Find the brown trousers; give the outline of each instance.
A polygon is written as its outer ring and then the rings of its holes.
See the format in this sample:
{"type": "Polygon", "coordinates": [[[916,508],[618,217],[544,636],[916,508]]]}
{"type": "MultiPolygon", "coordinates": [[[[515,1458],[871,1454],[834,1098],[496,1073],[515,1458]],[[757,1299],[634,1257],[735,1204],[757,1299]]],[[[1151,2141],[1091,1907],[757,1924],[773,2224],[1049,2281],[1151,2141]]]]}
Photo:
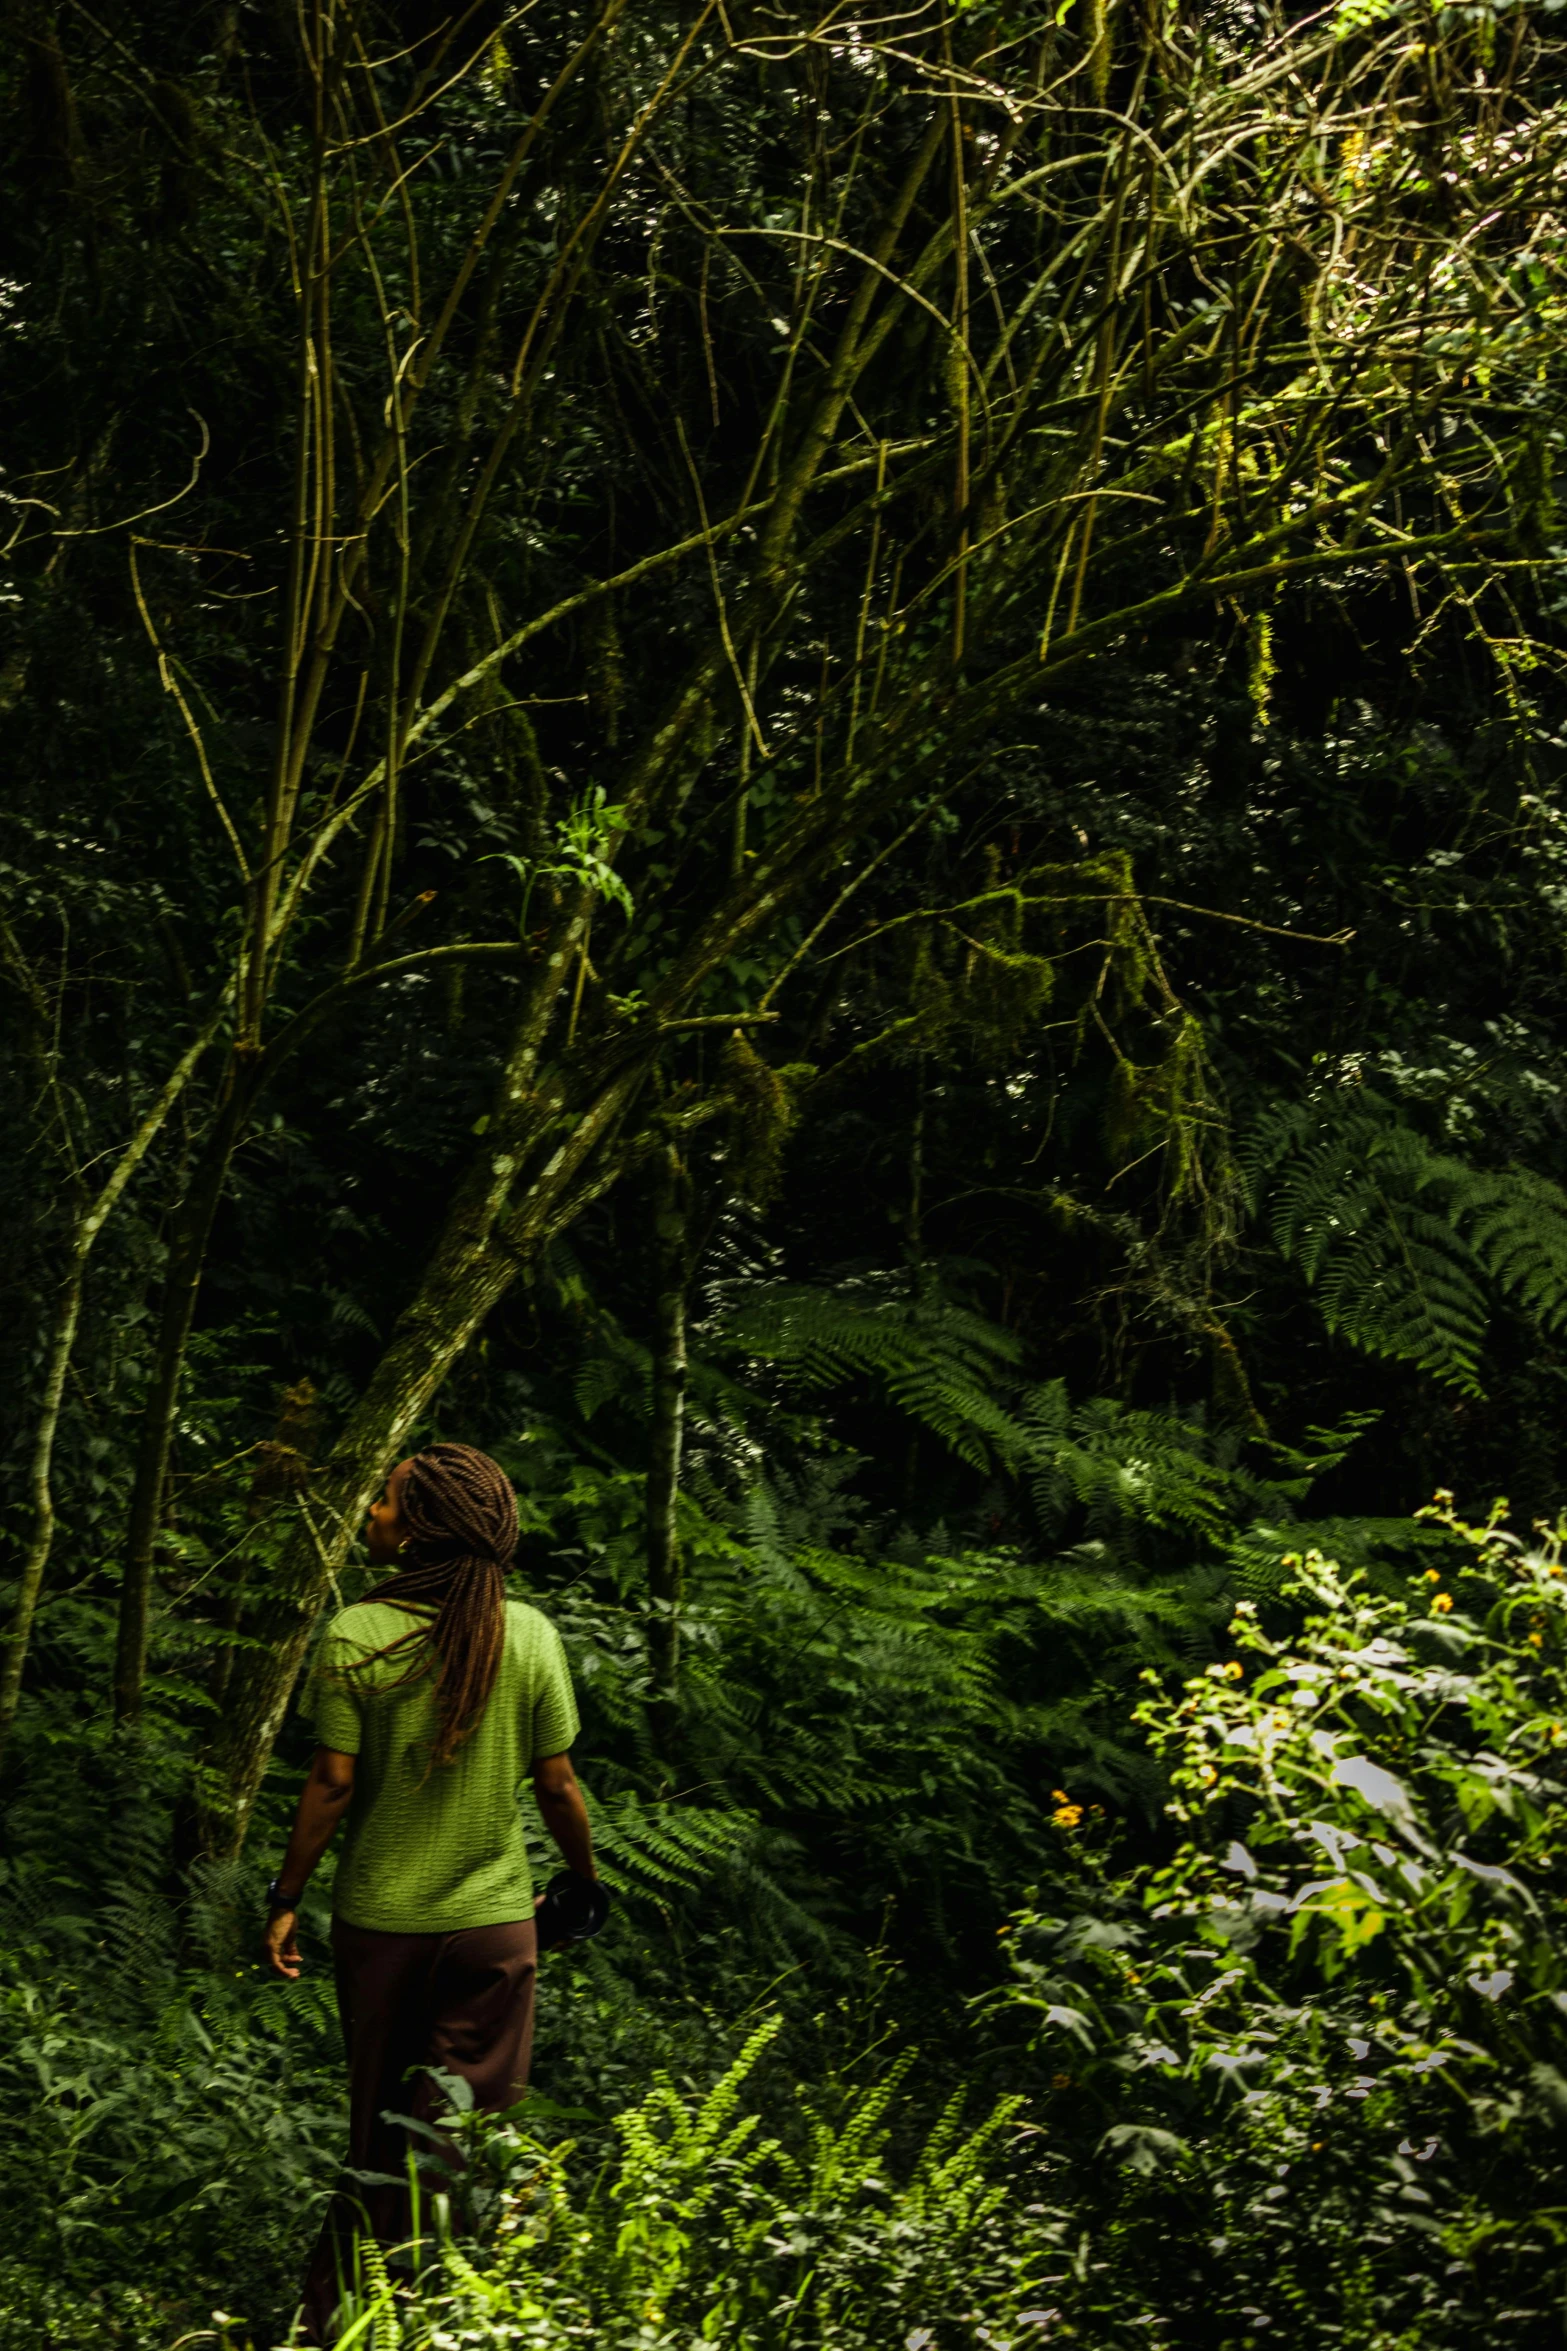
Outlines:
{"type": "MultiPolygon", "coordinates": [[[[319,2345],[331,2341],[333,2313],[354,2277],[353,2238],[356,2229],[390,2248],[406,2240],[413,2229],[407,2177],[408,2132],[384,2118],[388,2112],[430,2122],[444,2103],[429,2075],[413,2069],[432,2067],[467,2078],[478,2110],[500,2111],[520,2098],[527,2084],[533,2031],[537,1936],[532,1918],[441,1935],[374,1932],[334,1919],[333,1942],[337,1995],[350,2072],[349,2166],[334,2195],[306,2275],[303,2332],[319,2345]],[[397,2184],[369,2184],[351,2177],[356,2170],[391,2175],[397,2184]]],[[[417,2151],[434,2153],[432,2142],[419,2137],[417,2151]]]]}

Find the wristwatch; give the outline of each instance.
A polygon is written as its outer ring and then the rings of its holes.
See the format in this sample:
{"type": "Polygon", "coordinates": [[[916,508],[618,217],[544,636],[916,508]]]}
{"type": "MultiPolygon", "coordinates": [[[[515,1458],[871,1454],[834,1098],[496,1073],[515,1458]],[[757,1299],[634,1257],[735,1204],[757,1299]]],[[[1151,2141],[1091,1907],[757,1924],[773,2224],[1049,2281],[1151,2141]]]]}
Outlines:
{"type": "Polygon", "coordinates": [[[269,1915],[273,1916],[298,1910],[301,1897],[284,1893],[280,1878],[274,1877],[268,1884],[266,1890],[266,1901],[269,1915]]]}

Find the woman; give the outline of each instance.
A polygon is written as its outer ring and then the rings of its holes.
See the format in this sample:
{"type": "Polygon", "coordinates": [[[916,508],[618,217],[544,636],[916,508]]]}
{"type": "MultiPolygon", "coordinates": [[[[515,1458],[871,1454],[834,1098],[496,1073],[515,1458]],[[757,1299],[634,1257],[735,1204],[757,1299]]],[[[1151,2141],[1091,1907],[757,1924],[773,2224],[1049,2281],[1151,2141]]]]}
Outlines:
{"type": "Polygon", "coordinates": [[[518,1798],[530,1773],[544,1821],[571,1870],[595,1877],[590,1827],[568,1752],[579,1722],[560,1637],[540,1612],[505,1597],[504,1572],[518,1542],[515,1494],[497,1463],[467,1446],[439,1444],[397,1465],[368,1520],[369,1557],[398,1571],[329,1623],[312,1679],[317,1748],[279,1876],[268,1889],[267,1960],[281,1977],[298,1977],[297,1908],[310,1876],[345,1813],[348,1830],[334,1888],[333,1957],[350,2073],[350,2168],[330,2208],[306,2278],[305,2328],[319,2342],[329,2341],[334,2311],[353,2273],[352,2235],[356,2225],[390,2246],[410,2234],[407,2187],[353,2182],[354,2171],[406,2178],[406,2135],[383,2119],[386,2111],[427,2119],[441,2104],[425,2067],[466,2076],[481,2111],[508,2107],[525,2089],[531,2050],[536,1953],[533,1890],[518,1798]]]}

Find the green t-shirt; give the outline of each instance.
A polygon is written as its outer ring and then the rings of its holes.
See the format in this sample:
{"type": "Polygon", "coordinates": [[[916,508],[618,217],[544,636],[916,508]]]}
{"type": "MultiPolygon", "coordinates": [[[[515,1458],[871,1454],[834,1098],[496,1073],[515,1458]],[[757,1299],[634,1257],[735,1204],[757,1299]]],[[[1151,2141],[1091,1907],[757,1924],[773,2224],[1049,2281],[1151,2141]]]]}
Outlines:
{"type": "Polygon", "coordinates": [[[482,1720],[449,1763],[426,1770],[436,1719],[434,1676],[429,1672],[399,1688],[388,1687],[408,1668],[409,1652],[344,1678],[344,1668],[409,1631],[420,1619],[386,1602],[361,1602],[336,1614],[327,1629],[313,1669],[311,1704],[319,1744],[359,1758],[334,1893],[334,1912],[352,1926],[396,1933],[444,1933],[530,1918],[533,1910],[532,1882],[520,1806],[522,1785],[539,1758],[568,1751],[580,1725],[560,1636],[544,1616],[526,1604],[508,1601],[503,1656],[482,1720]]]}

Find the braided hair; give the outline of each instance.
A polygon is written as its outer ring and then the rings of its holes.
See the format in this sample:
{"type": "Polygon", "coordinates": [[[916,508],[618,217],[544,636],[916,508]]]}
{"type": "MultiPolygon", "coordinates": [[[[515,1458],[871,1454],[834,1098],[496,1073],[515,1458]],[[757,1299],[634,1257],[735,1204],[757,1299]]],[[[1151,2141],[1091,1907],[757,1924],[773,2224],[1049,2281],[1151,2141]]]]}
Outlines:
{"type": "Polygon", "coordinates": [[[505,1638],[505,1569],[517,1547],[518,1523],[515,1493],[503,1470],[488,1456],[463,1444],[435,1444],[410,1460],[399,1503],[410,1532],[402,1548],[408,1564],[365,1596],[429,1617],[375,1654],[378,1659],[408,1653],[407,1670],[387,1687],[400,1687],[433,1670],[436,1677],[437,1725],[429,1759],[431,1767],[449,1762],[481,1720],[496,1679],[505,1638]]]}

